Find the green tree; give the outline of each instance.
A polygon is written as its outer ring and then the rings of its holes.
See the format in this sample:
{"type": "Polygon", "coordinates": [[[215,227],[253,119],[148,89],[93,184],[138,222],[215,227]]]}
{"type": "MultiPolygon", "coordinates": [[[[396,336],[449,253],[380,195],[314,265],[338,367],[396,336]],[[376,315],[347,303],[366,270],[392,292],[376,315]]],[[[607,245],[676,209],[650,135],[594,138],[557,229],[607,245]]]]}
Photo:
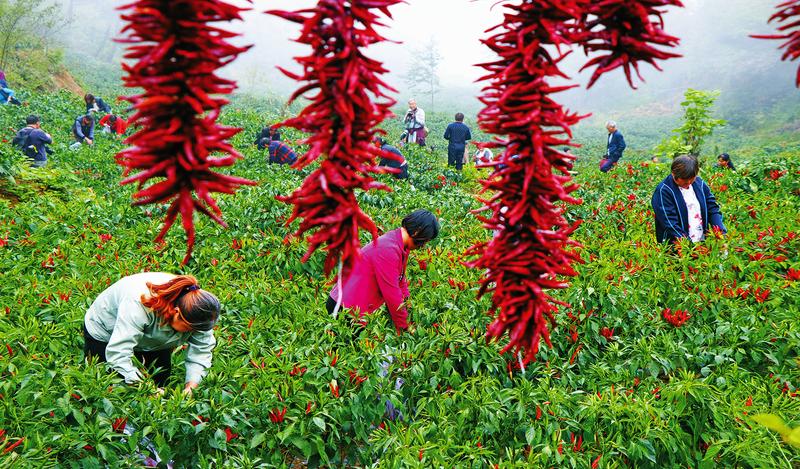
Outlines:
{"type": "Polygon", "coordinates": [[[655,149],[655,153],[673,158],[679,155],[687,154],[699,157],[705,139],[712,134],[715,128],[726,124],[725,120],[712,117],[711,109],[720,93],[719,91],[708,91],[696,90],[689,88],[684,95],[684,100],[681,104],[684,111],[683,121],[682,125],[672,131],[672,135],[661,142],[655,149]]]}
{"type": "Polygon", "coordinates": [[[434,109],[436,95],[440,88],[440,83],[438,73],[438,68],[442,58],[435,40],[432,36],[422,48],[412,50],[412,61],[410,66],[404,77],[408,89],[413,92],[422,92],[428,95],[430,99],[430,110],[434,109]]]}
{"type": "Polygon", "coordinates": [[[53,36],[57,29],[64,24],[58,3],[50,0],[0,0],[0,69],[9,70],[11,82],[23,82],[30,88],[42,88],[50,85],[51,77],[61,67],[62,51],[55,44],[53,36]]]}

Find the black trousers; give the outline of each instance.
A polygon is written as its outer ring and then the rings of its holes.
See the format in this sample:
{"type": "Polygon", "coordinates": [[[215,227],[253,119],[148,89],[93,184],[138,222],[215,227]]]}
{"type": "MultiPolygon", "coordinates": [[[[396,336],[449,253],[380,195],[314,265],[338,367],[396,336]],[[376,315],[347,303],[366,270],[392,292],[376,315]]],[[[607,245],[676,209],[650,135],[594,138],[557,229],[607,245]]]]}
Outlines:
{"type": "MultiPolygon", "coordinates": [[[[352,324],[353,330],[353,334],[351,338],[353,341],[357,340],[362,331],[366,328],[356,320],[358,318],[353,318],[352,324]]],[[[335,308],[337,302],[330,295],[326,301],[326,309],[329,315],[332,315],[335,308]]],[[[340,312],[344,312],[346,311],[344,307],[340,305],[340,312]]]]}
{"type": "Polygon", "coordinates": [[[463,166],[464,152],[465,152],[464,148],[458,149],[454,149],[448,148],[448,166],[455,166],[457,170],[461,171],[463,166]]]}
{"type": "MultiPolygon", "coordinates": [[[[151,376],[157,387],[165,387],[171,374],[171,355],[175,349],[165,349],[167,350],[151,351],[147,352],[143,351],[134,351],[134,355],[148,370],[156,372],[151,376]]],[[[100,362],[106,362],[106,348],[109,343],[99,341],[92,337],[88,332],[84,323],[83,327],[84,341],[84,353],[87,359],[91,357],[97,357],[100,362]]]]}

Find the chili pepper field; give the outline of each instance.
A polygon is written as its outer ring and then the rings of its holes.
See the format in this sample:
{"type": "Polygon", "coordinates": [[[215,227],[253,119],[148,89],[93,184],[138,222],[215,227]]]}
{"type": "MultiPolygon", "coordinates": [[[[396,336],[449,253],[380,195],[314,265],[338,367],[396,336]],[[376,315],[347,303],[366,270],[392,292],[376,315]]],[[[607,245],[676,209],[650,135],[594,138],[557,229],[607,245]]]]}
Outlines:
{"type": "MultiPolygon", "coordinates": [[[[405,147],[412,177],[409,184],[380,176],[395,192],[360,193],[357,200],[383,232],[397,227],[405,214],[420,207],[437,213],[443,226],[439,238],[409,258],[411,332],[398,336],[383,313],[371,316],[366,330],[355,338],[346,315],[333,320],[324,309],[332,278],[323,278],[324,251],[301,263],[307,245],[301,240],[283,240],[296,226],[283,226],[292,208],[274,199],[298,188],[308,171],[269,164],[250,142],[267,117],[245,106],[226,108],[222,122],[247,129],[231,141],[246,156],[229,173],[259,182],[219,198],[228,229],[200,217],[193,259],[183,268],[184,232],[173,229],[162,246],[153,244],[167,209],[131,207],[132,187],[119,185],[121,170],[113,160],[123,143],[101,134],[95,146],[69,151],[67,130],[54,131],[56,153],[44,171],[23,170],[14,180],[0,182],[0,467],[136,467],[149,450],[140,443],[146,437],[162,461],[178,467],[693,467],[798,467],[799,451],[750,417],[762,413],[778,415],[791,427],[800,425],[800,164],[797,147],[776,142],[768,149],[738,141],[739,173],[721,173],[707,161],[701,171],[722,207],[729,236],[670,251],[655,242],[649,196],[670,169],[633,151],[608,175],[597,171],[597,147],[577,148],[576,179],[583,204],[568,208],[567,221],[584,220],[575,234],[583,261],[570,287],[554,294],[572,307],[560,308],[551,341],[523,371],[516,355],[499,353],[505,342],[486,342],[489,299],[475,299],[481,272],[464,267],[464,251],[492,235],[474,218],[479,177],[488,174],[469,165],[461,175],[445,167],[446,149],[435,137],[436,152],[405,147]],[[101,366],[83,363],[81,325],[86,309],[101,291],[122,276],[145,270],[191,273],[224,303],[211,372],[191,396],[181,394],[183,355],[176,350],[172,386],[160,397],[151,384],[129,387],[101,366]],[[388,416],[386,400],[402,415],[388,416]],[[132,436],[120,432],[126,424],[135,429],[132,436]]],[[[65,94],[48,96],[37,108],[46,129],[69,129],[71,111],[81,102],[65,94]]],[[[1,129],[17,126],[31,110],[21,107],[0,114],[1,129]]],[[[14,163],[10,130],[4,130],[0,166],[14,163]]],[[[429,123],[437,135],[448,121],[434,114],[429,123]]],[[[302,136],[287,130],[283,137],[291,143],[302,136]]]]}

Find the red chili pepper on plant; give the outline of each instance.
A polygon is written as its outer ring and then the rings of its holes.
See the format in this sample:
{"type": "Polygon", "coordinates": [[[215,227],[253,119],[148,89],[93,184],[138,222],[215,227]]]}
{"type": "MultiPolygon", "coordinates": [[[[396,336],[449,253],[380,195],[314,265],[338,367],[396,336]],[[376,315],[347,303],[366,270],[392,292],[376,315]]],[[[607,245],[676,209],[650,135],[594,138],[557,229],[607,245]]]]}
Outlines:
{"type": "Polygon", "coordinates": [[[130,102],[136,111],[129,122],[141,128],[125,141],[131,146],[117,155],[117,162],[125,168],[123,184],[136,183],[139,189],[134,195],[134,205],[169,203],[163,226],[155,241],[160,244],[180,214],[187,237],[187,252],[183,262],[189,261],[195,241],[194,211],[201,212],[226,227],[212,192],[233,194],[240,185],[254,185],[252,181],[216,172],[214,168],[231,166],[241,156],[228,142],[239,130],[217,124],[220,108],[229,102],[218,95],[230,94],[235,88],[235,83],[220,77],[214,73],[250,47],[236,47],[227,40],[237,36],[212,24],[241,19],[242,8],[221,0],[137,0],[121,8],[126,25],[122,31],[128,35],[118,41],[129,45],[123,64],[125,87],[144,89],[141,94],[121,98],[130,102]],[[213,157],[214,152],[228,156],[213,157]]]}
{"type": "Polygon", "coordinates": [[[283,407],[282,411],[277,408],[272,409],[269,414],[270,420],[274,423],[281,423],[284,421],[284,417],[286,413],[287,409],[286,407],[283,407]]]}
{"type": "Polygon", "coordinates": [[[11,452],[12,451],[21,444],[22,444],[25,439],[26,438],[22,437],[20,439],[15,442],[11,444],[3,450],[3,454],[6,454],[11,452]]]}
{"type": "Polygon", "coordinates": [[[677,310],[673,313],[670,308],[665,308],[662,312],[662,317],[670,324],[675,327],[680,327],[688,321],[691,317],[686,310],[677,310]]]}

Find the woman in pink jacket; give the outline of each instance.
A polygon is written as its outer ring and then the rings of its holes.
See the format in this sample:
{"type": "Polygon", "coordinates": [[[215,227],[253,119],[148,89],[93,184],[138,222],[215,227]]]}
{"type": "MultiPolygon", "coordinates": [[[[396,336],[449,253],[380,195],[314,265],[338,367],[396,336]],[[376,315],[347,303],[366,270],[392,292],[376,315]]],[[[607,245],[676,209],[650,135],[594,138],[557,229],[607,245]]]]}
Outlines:
{"type": "MultiPolygon", "coordinates": [[[[440,229],[439,222],[431,212],[426,210],[417,210],[405,217],[400,228],[386,233],[378,238],[376,242],[371,242],[361,248],[361,257],[355,264],[350,272],[344,274],[342,285],[341,306],[350,309],[353,315],[363,319],[365,314],[370,314],[385,304],[398,332],[408,328],[408,314],[405,303],[409,295],[408,286],[405,274],[409,251],[413,249],[418,249],[437,237],[440,229]]],[[[339,287],[335,286],[331,292],[326,304],[329,315],[333,313],[340,296],[339,287]]]]}

